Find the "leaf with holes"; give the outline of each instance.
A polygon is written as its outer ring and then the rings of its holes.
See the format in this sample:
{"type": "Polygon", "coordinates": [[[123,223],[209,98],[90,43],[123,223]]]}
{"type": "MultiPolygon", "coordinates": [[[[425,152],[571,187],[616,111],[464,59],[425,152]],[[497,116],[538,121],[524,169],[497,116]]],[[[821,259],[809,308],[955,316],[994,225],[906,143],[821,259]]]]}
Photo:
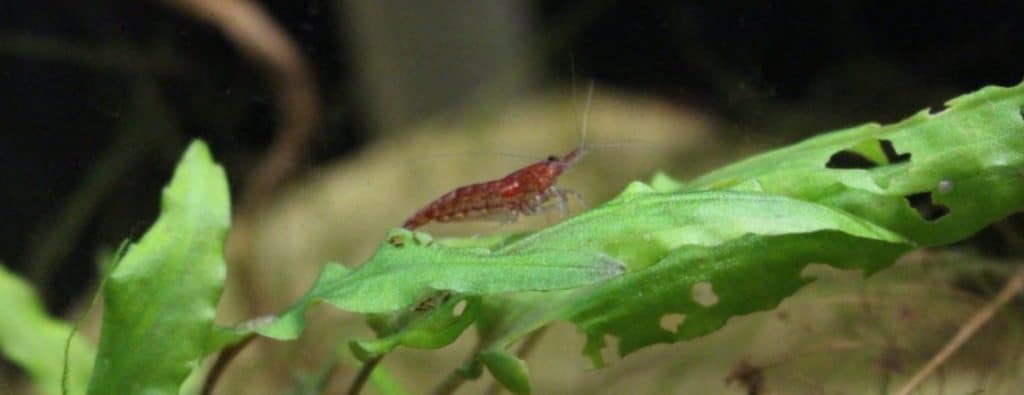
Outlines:
{"type": "Polygon", "coordinates": [[[754,189],[819,203],[838,208],[897,232],[922,245],[941,245],[965,238],[990,223],[1024,208],[1024,123],[1021,110],[1024,105],[1024,84],[1009,88],[989,87],[948,101],[946,110],[934,114],[924,111],[893,125],[870,124],[815,137],[788,147],[762,154],[710,173],[689,183],[673,184],[662,179],[659,184],[673,190],[754,189]]]}
{"type": "MultiPolygon", "coordinates": [[[[65,355],[65,344],[71,331],[71,325],[51,317],[46,312],[37,296],[29,284],[0,265],[0,338],[0,354],[24,370],[32,379],[40,394],[60,394],[65,355]]],[[[71,338],[67,369],[67,387],[70,394],[84,394],[93,365],[94,349],[82,336],[78,335],[71,338]]]]}
{"type": "Polygon", "coordinates": [[[230,221],[230,206],[226,176],[220,166],[214,163],[205,144],[197,141],[190,145],[163,194],[160,216],[138,243],[131,245],[103,285],[104,309],[99,347],[89,390],[89,394],[125,394],[130,393],[177,394],[181,385],[206,353],[206,343],[212,332],[214,315],[226,273],[223,249],[230,221]]]}
{"type": "Polygon", "coordinates": [[[588,336],[585,351],[599,366],[608,339],[617,343],[620,356],[652,344],[693,338],[719,329],[731,317],[771,308],[813,279],[800,276],[807,263],[818,262],[870,273],[887,265],[914,244],[936,245],[958,241],[997,219],[1024,209],[1024,126],[1020,110],[1024,100],[1024,85],[1011,88],[989,88],[949,101],[949,108],[938,114],[921,113],[892,126],[867,125],[824,135],[737,163],[687,183],[662,175],[655,176],[652,187],[635,186],[614,201],[563,223],[518,240],[499,250],[506,253],[569,244],[600,251],[625,261],[630,267],[629,274],[593,286],[571,291],[496,296],[485,299],[478,323],[482,353],[504,351],[513,341],[555,320],[571,320],[588,336]]]}
{"type": "Polygon", "coordinates": [[[584,249],[593,249],[619,258],[629,265],[631,273],[585,289],[566,292],[493,297],[484,307],[479,325],[485,349],[501,350],[516,339],[555,319],[564,319],[577,323],[588,335],[587,353],[600,365],[600,352],[605,334],[619,338],[619,352],[623,355],[650,344],[681,340],[705,334],[722,326],[729,317],[770,308],[811,280],[799,275],[808,262],[826,262],[841,268],[857,268],[869,273],[887,265],[912,246],[903,237],[848,214],[819,204],[756,192],[727,191],[660,193],[638,182],[610,203],[504,247],[503,252],[539,250],[570,243],[584,249]],[[682,324],[669,329],[661,328],[662,318],[683,315],[682,324]]]}

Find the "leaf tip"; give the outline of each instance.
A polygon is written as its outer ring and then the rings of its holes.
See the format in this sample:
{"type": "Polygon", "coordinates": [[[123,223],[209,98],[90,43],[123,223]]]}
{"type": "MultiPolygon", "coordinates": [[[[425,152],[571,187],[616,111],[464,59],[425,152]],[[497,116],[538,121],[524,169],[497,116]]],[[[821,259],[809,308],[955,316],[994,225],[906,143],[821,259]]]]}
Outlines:
{"type": "Polygon", "coordinates": [[[212,157],[210,153],[208,145],[201,139],[194,139],[189,145],[184,155],[185,160],[193,158],[204,159],[212,161],[212,157]]]}

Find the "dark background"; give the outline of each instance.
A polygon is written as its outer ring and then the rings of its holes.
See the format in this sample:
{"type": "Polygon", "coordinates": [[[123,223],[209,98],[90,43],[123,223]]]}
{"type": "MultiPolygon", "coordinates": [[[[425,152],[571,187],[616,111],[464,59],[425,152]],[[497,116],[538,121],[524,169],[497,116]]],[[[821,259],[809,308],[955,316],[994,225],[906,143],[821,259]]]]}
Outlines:
{"type": "MultiPolygon", "coordinates": [[[[9,1],[0,3],[0,181],[0,259],[15,270],[31,274],[52,310],[62,312],[93,282],[97,250],[115,247],[126,235],[139,236],[157,212],[158,193],[186,142],[194,136],[206,139],[233,179],[243,179],[273,139],[275,119],[271,86],[216,29],[155,2],[115,2],[9,1]],[[33,275],[31,265],[51,246],[38,245],[41,235],[53,232],[59,214],[81,198],[87,179],[107,175],[110,192],[97,195],[93,206],[78,210],[76,226],[68,229],[68,245],[51,247],[63,252],[53,268],[33,275]],[[134,85],[141,79],[151,80],[170,113],[152,124],[173,130],[158,138],[125,139],[134,85]],[[122,171],[89,171],[108,156],[112,145],[137,143],[141,158],[122,171]]],[[[792,140],[822,129],[869,121],[890,122],[944,99],[988,85],[1016,85],[1024,75],[1024,2],[978,2],[782,2],[576,1],[570,2],[532,2],[527,5],[529,48],[537,53],[543,77],[568,82],[573,71],[625,89],[690,103],[726,120],[734,137],[792,140]],[[797,129],[781,129],[772,120],[785,111],[810,112],[816,120],[797,129]]],[[[313,68],[324,109],[324,122],[301,168],[310,169],[350,154],[385,132],[372,126],[366,102],[354,91],[336,88],[358,85],[351,31],[344,18],[345,8],[322,1],[280,1],[262,3],[301,48],[313,68]]],[[[427,20],[425,29],[445,29],[443,21],[427,20]]]]}

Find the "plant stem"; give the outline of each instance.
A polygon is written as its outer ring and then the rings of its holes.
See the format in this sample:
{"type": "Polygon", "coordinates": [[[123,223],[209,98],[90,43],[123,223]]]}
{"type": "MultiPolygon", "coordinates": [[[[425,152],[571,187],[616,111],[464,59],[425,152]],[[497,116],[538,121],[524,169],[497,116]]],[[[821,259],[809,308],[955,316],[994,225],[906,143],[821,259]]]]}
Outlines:
{"type": "Polygon", "coordinates": [[[214,387],[230,362],[249,344],[258,336],[251,334],[240,342],[225,349],[221,352],[206,378],[200,393],[202,395],[208,395],[212,394],[214,387]]]}
{"type": "Polygon", "coordinates": [[[369,379],[376,366],[381,362],[383,355],[372,358],[365,362],[360,369],[356,377],[350,386],[347,392],[348,395],[358,395],[369,379]]]}

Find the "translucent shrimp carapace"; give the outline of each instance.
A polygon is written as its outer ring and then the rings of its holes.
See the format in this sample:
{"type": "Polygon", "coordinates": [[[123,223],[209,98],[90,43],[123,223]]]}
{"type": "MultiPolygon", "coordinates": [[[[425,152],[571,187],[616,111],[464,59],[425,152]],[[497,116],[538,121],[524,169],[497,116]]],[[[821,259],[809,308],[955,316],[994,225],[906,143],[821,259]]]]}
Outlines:
{"type": "Polygon", "coordinates": [[[403,227],[412,230],[432,222],[455,222],[474,219],[493,218],[502,218],[507,222],[513,222],[521,215],[531,215],[541,212],[549,202],[555,202],[560,211],[566,212],[569,196],[582,200],[576,192],[555,186],[559,177],[579,160],[586,152],[585,146],[587,119],[593,91],[593,81],[589,85],[580,134],[580,146],[561,157],[551,155],[545,160],[528,165],[499,179],[460,187],[434,200],[406,220],[403,227]]]}
{"type": "Polygon", "coordinates": [[[555,199],[560,209],[564,212],[567,205],[568,196],[580,197],[573,191],[560,188],[555,185],[559,177],[584,154],[581,146],[562,157],[552,156],[545,160],[527,166],[496,180],[473,184],[458,188],[433,201],[405,221],[403,227],[412,230],[431,222],[454,222],[474,219],[502,217],[509,222],[514,222],[518,215],[531,215],[542,211],[545,204],[555,199]]]}

